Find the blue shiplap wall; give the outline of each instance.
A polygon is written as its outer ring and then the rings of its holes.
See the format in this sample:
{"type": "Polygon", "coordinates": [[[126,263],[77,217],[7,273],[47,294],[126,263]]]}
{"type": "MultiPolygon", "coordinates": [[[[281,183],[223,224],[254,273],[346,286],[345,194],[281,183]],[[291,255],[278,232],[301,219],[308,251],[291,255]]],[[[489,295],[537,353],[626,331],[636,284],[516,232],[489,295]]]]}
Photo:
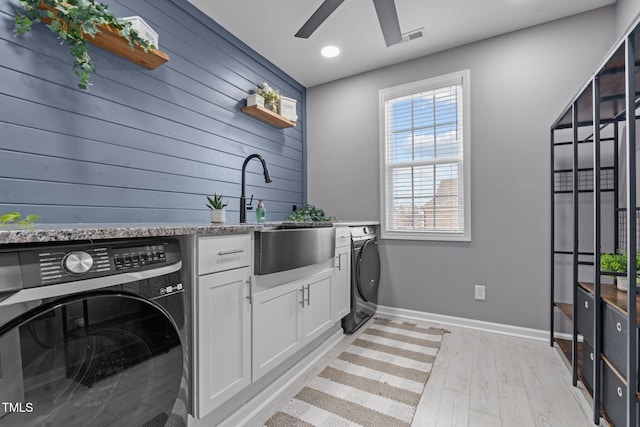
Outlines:
{"type": "Polygon", "coordinates": [[[77,80],[71,69],[72,59],[68,51],[43,24],[34,25],[31,33],[23,37],[13,37],[15,0],[2,0],[0,4],[0,213],[13,210],[41,215],[43,223],[95,222],[206,222],[210,219],[203,195],[221,193],[228,198],[228,221],[238,221],[242,161],[251,153],[263,154],[274,182],[265,185],[259,161],[252,160],[247,170],[247,195],[265,199],[269,221],[287,218],[293,204],[300,205],[304,202],[304,117],[305,88],[254,52],[184,0],[103,0],[117,16],[139,15],[159,33],[160,49],[170,55],[170,61],[155,70],[147,70],[95,46],[89,47],[97,69],[88,92],[77,89],[77,80]],[[241,113],[246,95],[264,80],[285,95],[298,100],[298,125],[294,128],[281,130],[241,113]]]}

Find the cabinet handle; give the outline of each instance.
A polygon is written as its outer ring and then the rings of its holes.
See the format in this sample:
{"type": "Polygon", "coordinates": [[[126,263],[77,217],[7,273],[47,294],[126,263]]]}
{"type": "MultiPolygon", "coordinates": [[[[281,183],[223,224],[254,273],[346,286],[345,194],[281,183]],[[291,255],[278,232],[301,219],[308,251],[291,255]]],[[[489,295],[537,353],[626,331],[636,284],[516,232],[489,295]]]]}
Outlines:
{"type": "Polygon", "coordinates": [[[303,309],[305,306],[304,289],[304,285],[300,290],[302,293],[302,300],[301,302],[303,309]]]}
{"type": "Polygon", "coordinates": [[[246,297],[249,301],[249,304],[252,305],[252,292],[251,281],[249,278],[246,282],[248,286],[248,293],[246,297]]]}
{"type": "Polygon", "coordinates": [[[589,308],[589,304],[588,301],[585,301],[584,304],[585,308],[589,309],[587,308],[589,308]]]}
{"type": "Polygon", "coordinates": [[[621,387],[617,387],[617,393],[619,397],[622,397],[623,396],[623,392],[621,387]]]}
{"type": "Polygon", "coordinates": [[[593,361],[594,359],[594,354],[592,353],[590,353],[590,360],[593,361]]]}
{"type": "Polygon", "coordinates": [[[619,322],[617,322],[616,327],[617,331],[620,332],[621,332],[622,328],[621,323],[619,322]]]}
{"type": "Polygon", "coordinates": [[[341,257],[339,254],[336,258],[338,262],[337,270],[338,269],[340,271],[342,270],[341,263],[341,257]]]}
{"type": "Polygon", "coordinates": [[[352,236],[348,235],[341,235],[340,238],[343,239],[349,238],[352,236]]]}
{"type": "Polygon", "coordinates": [[[310,304],[310,285],[311,284],[307,285],[307,302],[306,300],[308,307],[310,304]]]}
{"type": "Polygon", "coordinates": [[[244,252],[244,249],[232,249],[234,250],[222,251],[218,252],[218,255],[221,256],[235,254],[244,252]]]}

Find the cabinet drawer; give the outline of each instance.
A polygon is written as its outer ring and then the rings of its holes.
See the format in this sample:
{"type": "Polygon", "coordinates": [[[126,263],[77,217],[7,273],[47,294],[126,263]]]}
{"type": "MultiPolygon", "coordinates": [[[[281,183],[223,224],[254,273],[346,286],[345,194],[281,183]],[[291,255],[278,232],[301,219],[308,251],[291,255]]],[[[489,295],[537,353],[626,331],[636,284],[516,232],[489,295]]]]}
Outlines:
{"type": "Polygon", "coordinates": [[[249,266],[251,262],[251,236],[247,234],[236,235],[201,237],[198,240],[198,275],[228,270],[236,268],[249,266]]]}
{"type": "Polygon", "coordinates": [[[337,248],[345,246],[349,246],[351,242],[351,238],[350,231],[349,227],[336,227],[335,234],[335,247],[337,248]]]}
{"type": "Polygon", "coordinates": [[[588,389],[592,392],[593,390],[593,381],[594,359],[594,353],[593,349],[589,343],[583,340],[582,347],[582,364],[581,375],[584,382],[588,389]]]}
{"type": "Polygon", "coordinates": [[[603,362],[603,377],[602,404],[607,416],[613,427],[622,427],[626,426],[627,392],[626,386],[607,364],[603,362]]]}
{"type": "Polygon", "coordinates": [[[627,340],[627,325],[626,316],[607,304],[604,304],[603,329],[603,355],[609,360],[622,376],[626,377],[626,368],[627,340]]]}
{"type": "Polygon", "coordinates": [[[578,287],[577,290],[577,328],[584,338],[592,346],[594,339],[594,310],[595,304],[593,295],[578,287]]]}

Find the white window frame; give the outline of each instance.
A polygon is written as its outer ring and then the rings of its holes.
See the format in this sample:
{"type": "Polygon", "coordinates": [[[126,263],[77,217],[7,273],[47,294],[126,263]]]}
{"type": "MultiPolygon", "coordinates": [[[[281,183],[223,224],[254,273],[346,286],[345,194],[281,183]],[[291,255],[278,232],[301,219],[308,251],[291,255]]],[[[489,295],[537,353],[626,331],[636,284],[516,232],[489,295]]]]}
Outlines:
{"type": "Polygon", "coordinates": [[[419,81],[383,89],[379,91],[379,135],[380,157],[380,208],[381,238],[386,239],[417,240],[448,241],[471,241],[471,212],[470,159],[470,69],[460,71],[419,81]],[[463,135],[462,148],[462,195],[463,229],[459,232],[450,232],[407,230],[402,231],[389,229],[387,218],[388,195],[387,158],[387,141],[388,135],[385,105],[386,100],[432,90],[460,83],[462,81],[462,131],[463,135]]]}

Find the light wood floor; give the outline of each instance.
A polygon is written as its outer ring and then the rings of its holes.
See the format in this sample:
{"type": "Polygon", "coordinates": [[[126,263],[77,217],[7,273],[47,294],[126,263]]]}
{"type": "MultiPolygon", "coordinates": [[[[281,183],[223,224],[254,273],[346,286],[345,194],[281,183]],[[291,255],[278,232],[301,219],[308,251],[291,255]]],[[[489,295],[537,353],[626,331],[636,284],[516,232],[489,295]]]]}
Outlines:
{"type": "MultiPolygon", "coordinates": [[[[459,426],[514,427],[542,426],[547,427],[592,427],[591,411],[583,389],[572,387],[570,371],[556,349],[551,348],[547,342],[536,341],[457,327],[432,324],[437,327],[443,327],[451,332],[445,335],[430,377],[414,418],[413,427],[448,427],[459,426]]],[[[297,381],[270,406],[253,419],[247,426],[260,426],[274,413],[297,393],[307,381],[314,377],[358,337],[358,332],[339,343],[301,378],[297,381]]]]}

